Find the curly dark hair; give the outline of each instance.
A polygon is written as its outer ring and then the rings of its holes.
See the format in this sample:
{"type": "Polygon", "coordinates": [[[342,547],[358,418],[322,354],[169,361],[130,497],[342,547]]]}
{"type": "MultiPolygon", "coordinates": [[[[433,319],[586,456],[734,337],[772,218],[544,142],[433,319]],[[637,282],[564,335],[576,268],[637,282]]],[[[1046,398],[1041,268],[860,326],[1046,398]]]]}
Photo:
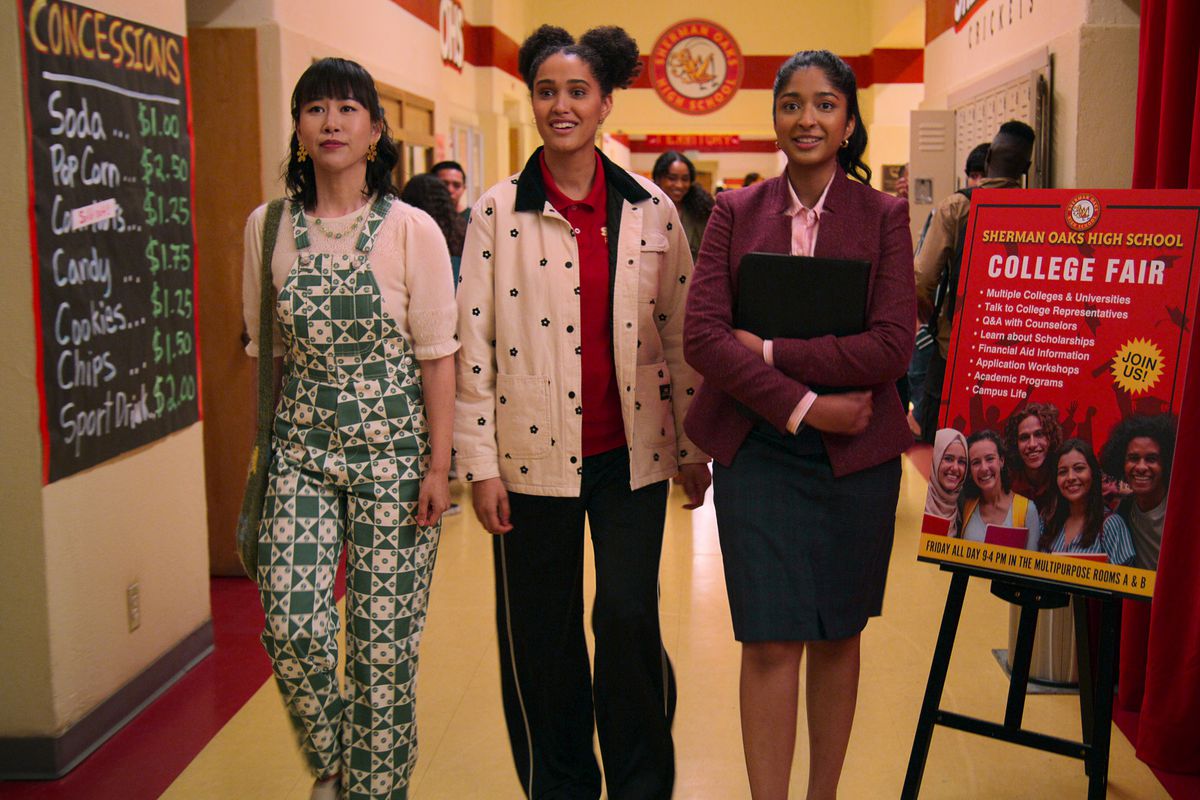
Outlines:
{"type": "MultiPolygon", "coordinates": [[[[1002,489],[1006,494],[1010,492],[1012,484],[1011,473],[1007,465],[1003,442],[998,433],[989,429],[982,429],[971,434],[967,439],[968,460],[971,446],[981,441],[989,441],[993,443],[1001,460],[1000,476],[1002,489]]],[[[983,492],[974,481],[969,465],[958,500],[960,516],[967,501],[979,498],[983,492]]]]}
{"type": "Polygon", "coordinates": [[[862,159],[868,140],[867,131],[860,112],[856,77],[852,68],[840,57],[827,50],[809,50],[796,53],[780,67],[775,78],[773,90],[772,119],[775,115],[775,104],[795,72],[799,69],[813,67],[821,69],[835,89],[846,97],[848,104],[847,115],[855,121],[854,130],[850,136],[846,147],[839,149],[837,156],[838,162],[844,172],[864,184],[869,185],[872,171],[862,159]]]}
{"type": "Polygon", "coordinates": [[[1177,421],[1173,414],[1159,414],[1151,416],[1130,416],[1119,421],[1112,429],[1101,453],[1101,461],[1106,472],[1125,481],[1125,458],[1130,442],[1136,438],[1149,438],[1159,446],[1163,473],[1164,486],[1169,484],[1176,439],[1177,421]]]}
{"type": "MultiPolygon", "coordinates": [[[[1106,514],[1103,499],[1103,472],[1090,443],[1078,438],[1071,438],[1061,444],[1054,452],[1051,462],[1056,475],[1060,459],[1072,451],[1082,454],[1091,472],[1091,483],[1085,498],[1086,514],[1078,546],[1084,550],[1094,543],[1103,526],[1106,514]]],[[[1047,552],[1070,515],[1070,504],[1062,494],[1058,481],[1053,480],[1054,510],[1041,534],[1038,544],[1039,551],[1047,552]]]]}
{"type": "MultiPolygon", "coordinates": [[[[376,158],[368,161],[364,185],[364,194],[375,196],[398,193],[392,179],[393,171],[400,158],[400,153],[393,140],[372,77],[361,65],[349,60],[338,58],[324,58],[313,63],[300,77],[294,89],[291,100],[291,113],[294,126],[298,124],[301,108],[311,101],[325,99],[353,99],[367,109],[373,123],[380,126],[381,134],[376,146],[376,158]]],[[[289,196],[310,210],[317,201],[312,159],[308,158],[302,162],[297,159],[299,140],[294,129],[289,146],[289,153],[283,167],[283,175],[289,196]]]]}
{"type": "Polygon", "coordinates": [[[527,86],[532,90],[538,69],[548,57],[559,52],[577,56],[587,64],[597,80],[604,95],[610,95],[617,88],[628,88],[641,72],[641,62],[637,43],[624,29],[614,26],[602,26],[590,29],[576,41],[564,28],[543,24],[521,43],[518,58],[518,69],[527,86]]]}
{"type": "Polygon", "coordinates": [[[696,172],[693,163],[680,152],[671,150],[663,153],[656,160],[652,169],[652,178],[656,184],[666,176],[670,166],[675,163],[683,163],[688,170],[690,185],[680,204],[683,209],[702,223],[706,223],[715,204],[715,200],[703,187],[696,183],[696,172]]]}
{"type": "Polygon", "coordinates": [[[457,211],[448,189],[436,175],[429,173],[423,173],[410,178],[399,195],[401,200],[428,213],[438,225],[445,237],[450,254],[454,256],[461,256],[466,229],[466,221],[457,211]]]}
{"type": "MultiPolygon", "coordinates": [[[[1047,457],[1041,469],[1045,474],[1053,469],[1050,465],[1050,455],[1057,451],[1062,443],[1062,430],[1058,417],[1058,409],[1053,403],[1030,403],[1016,411],[1006,420],[1004,430],[1004,440],[1006,444],[1006,456],[1009,461],[1024,468],[1018,448],[1018,426],[1028,417],[1036,415],[1047,438],[1047,457]]],[[[1037,477],[1045,478],[1046,474],[1037,477]]]]}

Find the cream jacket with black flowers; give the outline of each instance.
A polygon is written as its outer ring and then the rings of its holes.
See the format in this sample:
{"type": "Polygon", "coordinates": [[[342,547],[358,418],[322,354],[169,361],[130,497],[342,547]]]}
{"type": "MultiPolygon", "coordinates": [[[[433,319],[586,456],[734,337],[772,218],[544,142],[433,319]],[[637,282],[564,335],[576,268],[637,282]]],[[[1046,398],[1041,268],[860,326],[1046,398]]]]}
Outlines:
{"type": "MultiPolygon", "coordinates": [[[[582,462],[579,254],[570,224],[548,202],[536,152],[521,173],[490,188],[473,207],[464,248],[458,292],[460,353],[454,440],[458,474],[470,483],[499,476],[508,490],[532,495],[579,496],[582,462]]],[[[652,182],[628,173],[601,156],[607,184],[608,206],[609,253],[614,362],[630,459],[631,490],[675,476],[680,463],[704,463],[709,459],[686,438],[682,424],[700,377],[684,361],[682,343],[685,301],[693,263],[674,203],[652,182]]]]}

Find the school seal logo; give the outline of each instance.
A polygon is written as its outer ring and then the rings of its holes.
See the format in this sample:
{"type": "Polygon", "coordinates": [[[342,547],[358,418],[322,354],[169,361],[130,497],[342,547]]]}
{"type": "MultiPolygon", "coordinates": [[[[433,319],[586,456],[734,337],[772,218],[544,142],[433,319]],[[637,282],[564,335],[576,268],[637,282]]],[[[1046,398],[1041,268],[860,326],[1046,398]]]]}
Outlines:
{"type": "Polygon", "coordinates": [[[1073,197],[1066,206],[1066,223],[1073,231],[1082,232],[1088,230],[1097,223],[1100,215],[1100,201],[1092,194],[1085,193],[1073,197]]]}
{"type": "Polygon", "coordinates": [[[667,105],[680,112],[695,115],[711,113],[728,103],[740,86],[744,69],[742,54],[732,35],[720,25],[706,20],[692,19],[680,22],[667,29],[657,40],[650,54],[650,80],[656,92],[667,105]]]}

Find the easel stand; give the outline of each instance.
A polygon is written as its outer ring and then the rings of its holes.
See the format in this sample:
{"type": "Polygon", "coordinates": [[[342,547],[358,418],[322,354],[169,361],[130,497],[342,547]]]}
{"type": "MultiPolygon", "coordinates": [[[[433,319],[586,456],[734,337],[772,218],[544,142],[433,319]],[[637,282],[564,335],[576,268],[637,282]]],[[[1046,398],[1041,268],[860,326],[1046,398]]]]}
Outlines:
{"type": "Polygon", "coordinates": [[[1089,779],[1088,800],[1102,800],[1106,795],[1120,598],[1109,591],[1084,587],[1068,587],[1032,578],[1006,575],[1000,578],[993,572],[969,566],[942,563],[940,568],[953,574],[902,793],[901,800],[917,800],[935,725],[940,725],[1082,760],[1089,779]],[[974,577],[991,579],[993,594],[1021,607],[1005,716],[1002,725],[940,709],[940,704],[969,578],[974,577]],[[1064,607],[1073,600],[1079,673],[1082,742],[1073,741],[1021,729],[1038,613],[1041,609],[1064,607]],[[1093,683],[1087,620],[1086,598],[1101,600],[1101,617],[1097,674],[1093,683]]]}

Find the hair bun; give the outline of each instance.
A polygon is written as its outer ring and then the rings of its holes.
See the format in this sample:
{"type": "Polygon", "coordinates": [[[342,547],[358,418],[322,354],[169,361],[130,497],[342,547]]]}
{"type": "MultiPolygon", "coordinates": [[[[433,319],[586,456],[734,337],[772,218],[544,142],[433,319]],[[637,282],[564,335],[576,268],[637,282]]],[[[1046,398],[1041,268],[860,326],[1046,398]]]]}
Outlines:
{"type": "Polygon", "coordinates": [[[540,56],[544,52],[570,46],[575,44],[575,39],[564,28],[545,24],[535,30],[521,45],[518,55],[518,71],[527,84],[531,84],[534,78],[534,72],[540,56]]]}
{"type": "Polygon", "coordinates": [[[580,39],[580,45],[596,52],[599,57],[599,65],[592,64],[593,70],[604,74],[596,74],[601,83],[611,88],[628,88],[636,79],[641,71],[641,61],[637,43],[623,28],[612,26],[600,26],[588,30],[580,39]]]}

